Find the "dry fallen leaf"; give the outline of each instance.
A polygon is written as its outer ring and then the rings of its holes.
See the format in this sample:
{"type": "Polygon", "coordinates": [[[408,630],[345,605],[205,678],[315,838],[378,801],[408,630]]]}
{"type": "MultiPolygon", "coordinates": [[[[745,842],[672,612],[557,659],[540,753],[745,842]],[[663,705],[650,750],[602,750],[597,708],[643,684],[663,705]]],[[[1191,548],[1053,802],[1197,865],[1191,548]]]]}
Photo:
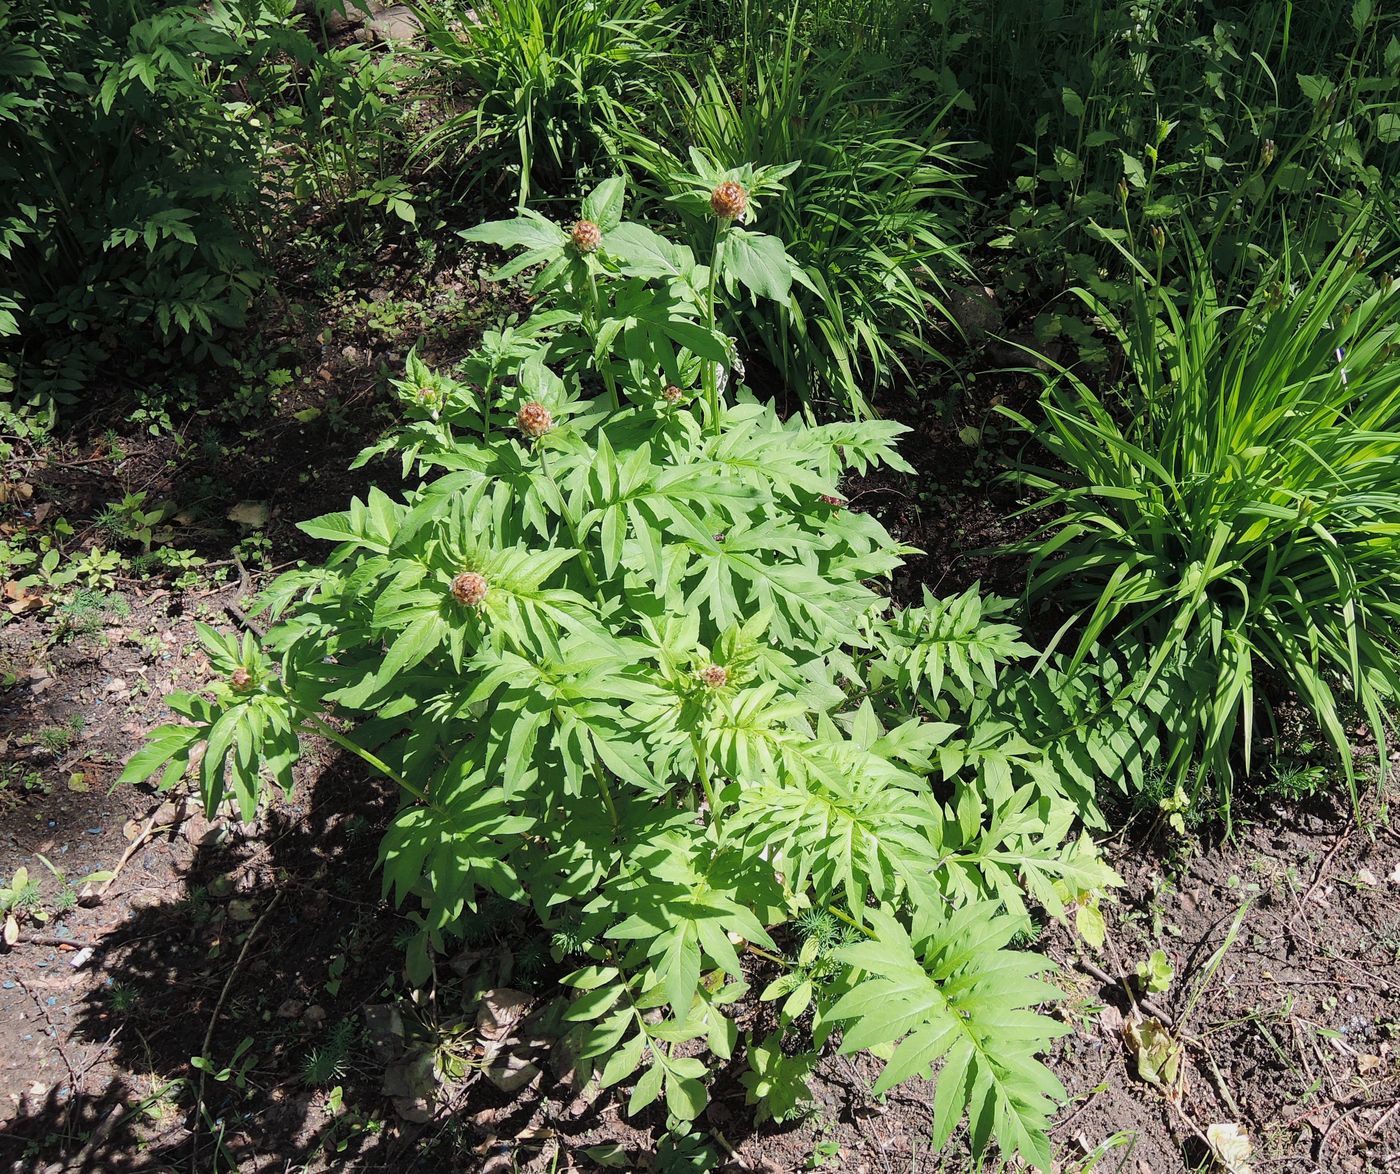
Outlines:
{"type": "Polygon", "coordinates": [[[7,946],[13,946],[18,940],[20,932],[18,923],[13,915],[8,915],[5,920],[3,931],[3,940],[7,946]]]}
{"type": "Polygon", "coordinates": [[[1206,1131],[1207,1140],[1216,1159],[1229,1174],[1253,1174],[1250,1163],[1251,1146],[1247,1133],[1243,1127],[1233,1122],[1209,1124],[1206,1131]]]}
{"type": "Polygon", "coordinates": [[[236,504],[227,511],[226,517],[237,524],[255,528],[265,526],[269,516],[269,508],[266,502],[243,501],[236,504]]]}
{"type": "Polygon", "coordinates": [[[1125,1025],[1124,1035],[1137,1062],[1137,1073],[1140,1079],[1163,1088],[1170,1100],[1178,1100],[1184,1090],[1183,1052],[1180,1045],[1165,1026],[1155,1018],[1145,1018],[1135,1013],[1125,1025]]]}

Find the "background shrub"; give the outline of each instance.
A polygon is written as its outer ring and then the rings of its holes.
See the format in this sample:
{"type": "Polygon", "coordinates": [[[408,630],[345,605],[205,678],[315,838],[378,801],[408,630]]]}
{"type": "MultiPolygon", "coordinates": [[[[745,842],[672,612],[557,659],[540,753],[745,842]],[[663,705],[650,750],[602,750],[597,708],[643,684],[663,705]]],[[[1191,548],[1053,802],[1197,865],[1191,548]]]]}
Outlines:
{"type": "Polygon", "coordinates": [[[604,139],[602,128],[612,122],[646,121],[638,107],[650,110],[659,78],[659,71],[672,31],[652,0],[490,0],[465,6],[454,1],[424,11],[437,65],[457,88],[468,109],[452,112],[426,139],[421,149],[435,161],[448,165],[459,187],[500,186],[502,167],[516,178],[518,204],[523,205],[531,193],[555,192],[564,181],[588,175],[599,158],[604,139]]]}
{"type": "Polygon", "coordinates": [[[101,356],[143,335],[158,347],[175,346],[187,362],[207,355],[219,331],[239,325],[259,276],[245,216],[256,202],[257,185],[249,127],[228,115],[219,93],[241,69],[238,42],[210,25],[197,8],[131,0],[55,4],[18,0],[0,5],[0,73],[7,91],[0,99],[0,184],[6,195],[0,218],[0,253],[6,261],[0,284],[0,331],[8,355],[10,391],[42,404],[74,395],[101,356]]]}

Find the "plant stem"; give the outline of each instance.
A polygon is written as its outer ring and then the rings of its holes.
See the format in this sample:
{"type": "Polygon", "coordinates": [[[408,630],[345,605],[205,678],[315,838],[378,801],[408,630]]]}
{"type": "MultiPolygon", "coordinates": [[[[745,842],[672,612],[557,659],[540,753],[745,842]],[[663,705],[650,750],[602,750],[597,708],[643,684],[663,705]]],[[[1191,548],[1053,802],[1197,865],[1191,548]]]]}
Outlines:
{"type": "MultiPolygon", "coordinates": [[[[705,308],[707,325],[713,335],[716,325],[716,296],[718,275],[722,266],[724,242],[731,222],[721,218],[716,224],[715,237],[710,268],[705,308]]],[[[704,368],[704,385],[712,433],[718,436],[720,429],[720,400],[717,364],[706,362],[704,368]]]]}
{"type": "Polygon", "coordinates": [[[611,407],[615,411],[620,408],[620,400],[610,362],[606,357],[597,357],[599,331],[601,323],[601,302],[595,274],[591,264],[585,262],[588,275],[592,310],[589,326],[589,335],[594,344],[595,356],[606,387],[609,394],[611,407]]]}
{"type": "Polygon", "coordinates": [[[412,784],[401,774],[390,767],[379,758],[337,731],[316,714],[307,714],[305,720],[311,727],[300,732],[318,734],[342,748],[354,754],[393,781],[418,800],[431,806],[436,806],[425,792],[412,784]]]}
{"type": "Polygon", "coordinates": [[[584,546],[563,489],[553,476],[548,463],[547,452],[541,447],[539,454],[542,469],[547,477],[554,485],[559,496],[560,512],[573,544],[579,553],[580,563],[589,582],[593,588],[600,607],[605,603],[600,581],[594,570],[590,553],[584,546]]]}

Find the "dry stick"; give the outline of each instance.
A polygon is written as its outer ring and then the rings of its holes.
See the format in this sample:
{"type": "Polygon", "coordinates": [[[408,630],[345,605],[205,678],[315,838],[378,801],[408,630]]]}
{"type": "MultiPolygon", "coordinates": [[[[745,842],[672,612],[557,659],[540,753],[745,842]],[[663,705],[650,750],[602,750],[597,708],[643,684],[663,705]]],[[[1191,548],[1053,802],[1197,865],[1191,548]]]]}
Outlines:
{"type": "Polygon", "coordinates": [[[65,1117],[71,1123],[71,1116],[79,1100],[82,1076],[76,1072],[67,1055],[59,1036],[58,1028],[53,1022],[43,1001],[25,982],[23,978],[16,974],[16,982],[32,999],[52,1033],[52,1038],[70,1078],[70,1093],[65,1117]]]}
{"type": "MultiPolygon", "coordinates": [[[[245,957],[261,926],[280,901],[282,894],[280,889],[251,928],[226,979],[209,1022],[201,1047],[200,1055],[207,1058],[218,1019],[233,982],[239,971],[245,957]]],[[[201,1067],[195,1110],[191,1127],[191,1169],[197,1171],[197,1143],[207,1072],[201,1067]]]]}
{"type": "MultiPolygon", "coordinates": [[[[147,818],[144,825],[138,834],[128,845],[112,872],[111,876],[94,891],[99,899],[104,897],[107,890],[114,883],[122,869],[139,848],[143,846],[154,830],[156,816],[166,801],[162,800],[147,818]]],[[[161,825],[161,829],[174,825],[161,825]]]]}
{"type": "Polygon", "coordinates": [[[1169,1028],[1174,1026],[1173,1018],[1156,1004],[1147,998],[1138,998],[1133,992],[1125,974],[1115,978],[1086,958],[1078,957],[1075,964],[1106,985],[1121,985],[1134,1005],[1154,1016],[1165,1026],[1169,1028]]]}

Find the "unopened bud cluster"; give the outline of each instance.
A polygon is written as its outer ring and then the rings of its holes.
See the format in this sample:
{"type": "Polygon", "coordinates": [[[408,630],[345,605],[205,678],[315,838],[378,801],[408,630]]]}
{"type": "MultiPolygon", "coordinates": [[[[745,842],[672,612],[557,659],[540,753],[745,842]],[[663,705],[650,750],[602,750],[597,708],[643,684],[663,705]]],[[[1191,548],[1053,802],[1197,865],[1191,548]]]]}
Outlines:
{"type": "Polygon", "coordinates": [[[570,235],[572,243],[579,253],[588,254],[597,250],[601,243],[602,235],[600,227],[596,223],[582,218],[573,225],[570,235]]]}
{"type": "Polygon", "coordinates": [[[456,601],[464,606],[477,607],[483,603],[489,589],[488,580],[480,573],[469,571],[458,574],[451,582],[451,592],[456,601]]]}
{"type": "Polygon", "coordinates": [[[723,666],[711,664],[701,669],[698,674],[701,681],[705,686],[713,690],[717,690],[724,687],[728,681],[727,671],[723,666]]]}
{"type": "Polygon", "coordinates": [[[714,188],[711,195],[711,207],[716,216],[723,220],[740,220],[748,208],[748,193],[742,185],[734,181],[725,181],[714,188]]]}
{"type": "Polygon", "coordinates": [[[240,666],[233,671],[229,680],[230,685],[235,692],[247,692],[253,687],[254,679],[252,674],[247,668],[240,666]]]}
{"type": "Polygon", "coordinates": [[[516,423],[521,432],[530,439],[537,439],[543,436],[553,428],[554,422],[551,414],[545,406],[537,401],[531,401],[521,406],[516,415],[516,423]]]}
{"type": "Polygon", "coordinates": [[[684,393],[679,386],[673,384],[669,384],[662,390],[662,398],[666,403],[674,405],[678,404],[682,401],[684,393]]]}

